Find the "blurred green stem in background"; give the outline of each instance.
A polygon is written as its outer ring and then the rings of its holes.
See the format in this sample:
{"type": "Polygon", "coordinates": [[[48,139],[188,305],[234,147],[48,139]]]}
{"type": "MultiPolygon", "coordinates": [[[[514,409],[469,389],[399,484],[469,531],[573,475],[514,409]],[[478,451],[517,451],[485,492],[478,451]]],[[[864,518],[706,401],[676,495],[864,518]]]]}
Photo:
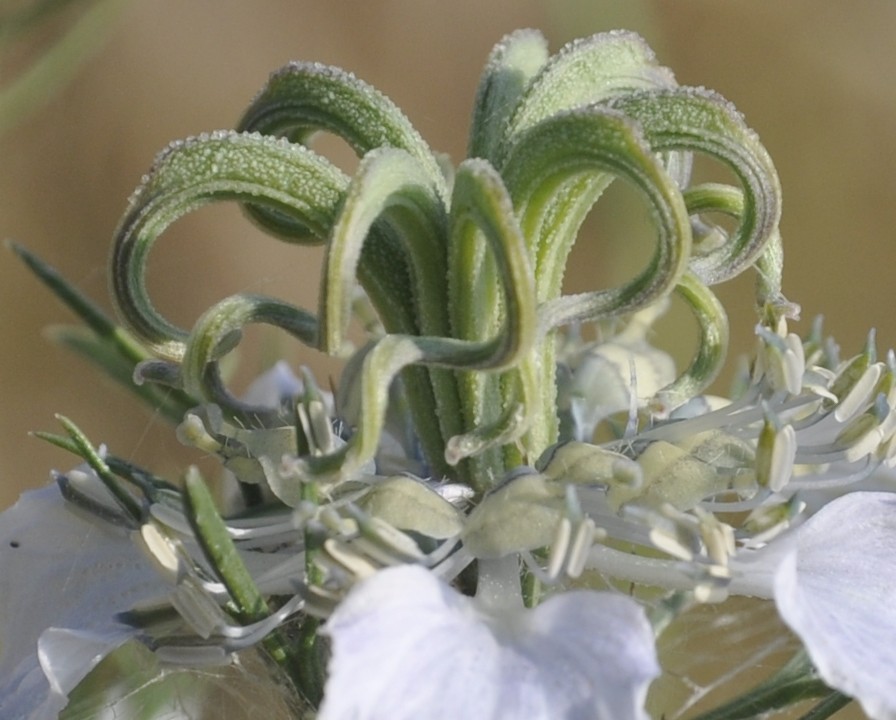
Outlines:
{"type": "Polygon", "coordinates": [[[4,12],[0,17],[0,73],[3,81],[0,87],[0,136],[21,122],[30,113],[42,105],[59,89],[73,78],[83,63],[97,51],[128,0],[100,0],[86,4],[80,0],[39,0],[22,8],[4,12]],[[73,5],[88,5],[63,32],[62,36],[14,77],[6,80],[6,63],[12,45],[30,43],[46,22],[55,18],[73,5]]]}

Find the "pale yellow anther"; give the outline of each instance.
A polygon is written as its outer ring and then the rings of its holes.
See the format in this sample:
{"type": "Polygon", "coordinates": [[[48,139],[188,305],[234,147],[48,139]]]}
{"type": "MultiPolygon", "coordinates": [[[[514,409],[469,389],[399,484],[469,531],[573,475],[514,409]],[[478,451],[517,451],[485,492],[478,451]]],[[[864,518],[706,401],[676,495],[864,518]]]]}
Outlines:
{"type": "Polygon", "coordinates": [[[756,475],[759,483],[775,492],[780,492],[787,484],[791,478],[798,445],[795,431],[790,424],[780,427],[776,418],[768,416],[759,436],[756,454],[756,475]]]}
{"type": "Polygon", "coordinates": [[[155,522],[147,522],[140,527],[139,537],[145,550],[163,576],[172,584],[177,583],[181,576],[183,571],[182,563],[175,548],[174,541],[162,532],[155,522]]]}
{"type": "Polygon", "coordinates": [[[334,538],[328,538],[324,543],[323,549],[327,557],[343,570],[359,580],[369,577],[375,573],[379,568],[352,548],[349,544],[334,538]]]}
{"type": "Polygon", "coordinates": [[[583,573],[588,556],[588,552],[593,544],[598,534],[594,521],[590,518],[585,518],[578,526],[571,546],[568,555],[566,571],[569,577],[574,579],[579,577],[583,573]]]}
{"type": "Polygon", "coordinates": [[[863,411],[872,400],[878,383],[885,369],[884,363],[875,363],[868,367],[851,388],[843,399],[834,410],[834,416],[840,423],[847,422],[863,411]]]}
{"type": "Polygon", "coordinates": [[[733,528],[729,525],[720,521],[713,515],[698,508],[697,512],[700,522],[700,531],[709,559],[718,566],[726,566],[730,557],[734,555],[736,551],[733,528]]]}
{"type": "Polygon", "coordinates": [[[333,451],[333,436],[328,415],[325,404],[319,400],[311,400],[304,403],[298,404],[296,410],[300,425],[311,448],[312,455],[321,456],[333,451]]]}
{"type": "Polygon", "coordinates": [[[195,633],[205,640],[226,623],[228,619],[213,597],[202,587],[197,579],[191,575],[185,575],[177,585],[170,596],[171,603],[195,633]]]}
{"type": "Polygon", "coordinates": [[[188,413],[180,424],[176,427],[176,435],[178,439],[182,444],[202,450],[209,453],[218,453],[224,446],[219,442],[209,433],[200,417],[193,413],[188,413]]]}
{"type": "Polygon", "coordinates": [[[723,586],[706,583],[698,584],[694,589],[694,598],[699,602],[705,604],[714,604],[722,602],[728,598],[728,590],[723,586]]]}
{"type": "Polygon", "coordinates": [[[679,538],[662,529],[654,528],[650,530],[649,537],[652,544],[658,549],[676,558],[689,562],[694,559],[694,555],[691,549],[684,545],[679,538]]]}
{"type": "Polygon", "coordinates": [[[334,508],[330,506],[324,506],[318,515],[318,519],[325,528],[335,534],[347,536],[351,536],[358,533],[358,523],[353,519],[344,517],[334,508]]]}
{"type": "Polygon", "coordinates": [[[572,534],[572,523],[568,517],[564,517],[558,522],[555,535],[551,547],[547,568],[547,574],[551,579],[555,579],[560,576],[564,566],[570,545],[572,534]]]}
{"type": "Polygon", "coordinates": [[[384,564],[395,564],[409,562],[420,562],[424,560],[424,555],[411,537],[382,520],[375,518],[365,518],[359,522],[360,535],[355,542],[358,548],[367,551],[372,558],[384,564]]]}

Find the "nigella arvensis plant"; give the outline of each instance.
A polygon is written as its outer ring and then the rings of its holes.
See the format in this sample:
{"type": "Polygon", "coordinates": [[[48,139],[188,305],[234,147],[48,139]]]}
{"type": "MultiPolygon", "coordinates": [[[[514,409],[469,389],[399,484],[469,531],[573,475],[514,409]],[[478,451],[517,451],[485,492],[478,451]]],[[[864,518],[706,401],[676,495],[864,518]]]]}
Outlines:
{"type": "Polygon", "coordinates": [[[896,497],[893,493],[895,359],[877,360],[873,344],[846,360],[815,324],[802,340],[787,327],[799,310],[781,295],[780,188],[770,157],[732,105],[710,90],[680,87],[636,35],[617,31],[573,43],[550,58],[541,34],[522,30],[503,39],[486,63],[475,105],[468,159],[454,167],[432,152],[389,99],[343,70],[295,63],[273,74],[236,129],[176,142],[163,152],[132,198],[115,238],[110,281],[123,329],[21,247],[15,250],[86,321],[90,331],[63,331],[58,338],[99,363],[175,423],[180,441],[218,459],[238,496],[224,512],[195,467],[171,483],[95,445],[64,417],[65,435],[41,434],[85,462],[2,515],[0,715],[13,718],[104,716],[196,716],[203,707],[259,712],[244,695],[228,694],[228,668],[277,690],[284,712],[323,718],[742,718],[792,711],[827,718],[854,698],[872,718],[896,718],[896,497]],[[236,199],[259,226],[284,241],[325,246],[317,314],[273,298],[241,293],[217,303],[188,330],[173,325],[150,303],[145,278],[149,250],[170,223],[201,205],[236,199]],[[607,186],[618,178],[644,196],[656,228],[655,248],[644,270],[619,287],[562,295],[564,265],[584,220],[607,186]],[[241,394],[230,390],[219,365],[251,323],[271,324],[312,348],[347,359],[333,394],[281,362],[241,394]],[[725,359],[729,326],[713,287],[746,271],[756,273],[756,353],[731,399],[705,394],[725,359]],[[699,329],[693,360],[681,371],[649,340],[672,296],[691,311],[699,329]],[[307,146],[318,130],[343,137],[361,159],[351,178],[307,146]],[[137,648],[141,673],[120,692],[94,680],[108,663],[137,648]],[[690,182],[697,154],[726,164],[736,185],[690,182]],[[363,328],[367,341],[351,350],[349,326],[363,328]],[[682,637],[703,633],[710,645],[685,648],[682,637]]]}

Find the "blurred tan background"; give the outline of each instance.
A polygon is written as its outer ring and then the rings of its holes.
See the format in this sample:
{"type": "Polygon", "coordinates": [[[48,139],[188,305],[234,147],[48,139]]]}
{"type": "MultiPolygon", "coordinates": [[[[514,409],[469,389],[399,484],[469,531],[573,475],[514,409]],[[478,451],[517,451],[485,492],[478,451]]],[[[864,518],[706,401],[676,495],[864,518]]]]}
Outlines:
{"type": "MultiPolygon", "coordinates": [[[[172,139],[232,125],[271,71],[293,58],[342,65],[382,90],[400,105],[433,148],[463,158],[468,120],[481,64],[500,36],[523,25],[542,28],[555,50],[571,38],[621,26],[641,32],[682,83],[711,86],[735,102],[775,158],[785,191],[786,292],[802,305],[806,320],[821,312],[847,352],[860,348],[869,327],[878,327],[881,348],[896,343],[892,249],[896,236],[896,82],[896,4],[881,0],[846,3],[829,0],[638,1],[534,0],[381,0],[375,3],[296,0],[131,0],[117,17],[99,50],[67,85],[0,140],[0,237],[17,239],[58,267],[83,290],[107,306],[105,268],[111,235],[128,197],[157,151],[172,139]]],[[[12,503],[21,489],[43,484],[51,467],[70,467],[70,457],[26,435],[30,429],[55,429],[54,412],[73,417],[93,439],[107,442],[116,453],[174,474],[181,454],[172,433],[126,393],[107,382],[81,360],[47,343],[40,334],[45,325],[70,321],[70,316],[8,252],[0,253],[0,509],[12,503]]],[[[239,289],[275,293],[309,306],[315,298],[317,254],[266,241],[231,207],[215,207],[179,223],[154,250],[152,288],[162,309],[186,325],[212,302],[239,289]]],[[[752,347],[751,277],[723,293],[733,315],[734,353],[752,347]]],[[[582,290],[617,262],[613,241],[578,251],[571,286],[582,290]]],[[[66,24],[63,18],[4,61],[2,82],[66,24]]],[[[289,358],[311,364],[327,376],[320,359],[289,346],[289,358]]],[[[602,209],[598,222],[618,226],[602,209]]]]}

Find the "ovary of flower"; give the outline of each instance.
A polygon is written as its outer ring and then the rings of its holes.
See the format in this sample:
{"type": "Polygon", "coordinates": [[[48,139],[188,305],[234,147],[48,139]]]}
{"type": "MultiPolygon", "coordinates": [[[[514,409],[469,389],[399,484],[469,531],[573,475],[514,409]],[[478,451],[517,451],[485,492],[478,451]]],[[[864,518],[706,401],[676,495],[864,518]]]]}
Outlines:
{"type": "Polygon", "coordinates": [[[373,485],[368,493],[358,500],[358,506],[368,514],[388,523],[399,530],[413,531],[435,539],[443,540],[459,534],[463,526],[463,517],[460,511],[439,493],[439,488],[433,488],[418,479],[405,476],[398,475],[383,479],[373,485]]]}
{"type": "Polygon", "coordinates": [[[543,454],[538,463],[538,467],[547,478],[555,481],[582,485],[605,486],[609,489],[620,487],[635,494],[639,493],[644,484],[643,471],[639,463],[620,453],[611,451],[589,443],[570,441],[552,446],[543,454]]]}
{"type": "Polygon", "coordinates": [[[465,548],[476,558],[500,558],[518,552],[547,546],[553,538],[563,513],[564,503],[564,491],[561,484],[550,481],[546,476],[529,469],[513,475],[483,499],[471,512],[463,531],[462,538],[465,548]]]}
{"type": "Polygon", "coordinates": [[[323,720],[398,720],[425,717],[433,720],[523,718],[533,720],[645,720],[643,706],[648,684],[659,672],[651,629],[642,610],[633,600],[618,594],[577,591],[558,594],[532,611],[494,597],[488,601],[463,596],[419,566],[401,566],[380,571],[355,587],[326,623],[323,631],[331,638],[333,650],[324,702],[319,717],[323,720]]]}
{"type": "Polygon", "coordinates": [[[661,440],[649,444],[638,457],[638,464],[643,474],[644,482],[641,488],[619,485],[609,488],[608,500],[615,509],[619,509],[625,503],[636,499],[658,507],[666,502],[678,509],[685,510],[693,508],[700,500],[726,489],[730,480],[713,466],[700,460],[686,448],[661,440]]]}

